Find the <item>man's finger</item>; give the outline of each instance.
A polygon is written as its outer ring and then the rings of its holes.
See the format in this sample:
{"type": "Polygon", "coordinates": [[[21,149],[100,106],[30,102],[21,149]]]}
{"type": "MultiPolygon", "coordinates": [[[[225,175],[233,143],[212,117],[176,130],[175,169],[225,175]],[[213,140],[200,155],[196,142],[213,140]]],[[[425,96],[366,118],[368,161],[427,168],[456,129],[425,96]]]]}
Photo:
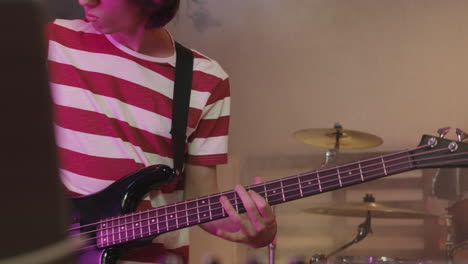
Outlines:
{"type": "Polygon", "coordinates": [[[275,217],[274,213],[271,207],[265,199],[254,191],[250,190],[249,192],[250,196],[254,202],[258,210],[258,211],[268,224],[274,221],[275,217]]]}

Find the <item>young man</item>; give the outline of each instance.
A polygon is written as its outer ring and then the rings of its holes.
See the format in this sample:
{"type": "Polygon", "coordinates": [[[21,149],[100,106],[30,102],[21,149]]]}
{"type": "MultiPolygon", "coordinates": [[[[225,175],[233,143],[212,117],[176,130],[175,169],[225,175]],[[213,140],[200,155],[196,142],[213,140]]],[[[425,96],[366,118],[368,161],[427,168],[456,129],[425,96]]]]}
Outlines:
{"type": "MultiPolygon", "coordinates": [[[[77,195],[92,194],[140,168],[155,164],[173,165],[171,136],[172,98],[176,56],[172,37],[164,27],[174,16],[179,6],[179,0],[79,0],[87,16],[80,20],[57,20],[47,25],[48,41],[48,66],[55,112],[55,126],[62,181],[69,191],[77,195]]],[[[188,156],[185,167],[185,186],[175,186],[170,184],[164,188],[150,192],[144,200],[140,208],[162,205],[218,192],[216,177],[216,165],[227,163],[227,142],[230,98],[228,76],[216,62],[195,51],[191,51],[195,58],[187,134],[188,139],[187,148],[188,156]]],[[[272,210],[261,196],[236,185],[236,190],[247,210],[247,214],[239,215],[224,196],[219,200],[230,217],[201,225],[206,231],[228,240],[247,244],[253,247],[264,247],[272,241],[276,232],[276,222],[272,210]]],[[[188,229],[184,229],[158,236],[150,246],[129,251],[122,259],[139,263],[165,262],[161,258],[170,254],[188,262],[188,229]]]]}

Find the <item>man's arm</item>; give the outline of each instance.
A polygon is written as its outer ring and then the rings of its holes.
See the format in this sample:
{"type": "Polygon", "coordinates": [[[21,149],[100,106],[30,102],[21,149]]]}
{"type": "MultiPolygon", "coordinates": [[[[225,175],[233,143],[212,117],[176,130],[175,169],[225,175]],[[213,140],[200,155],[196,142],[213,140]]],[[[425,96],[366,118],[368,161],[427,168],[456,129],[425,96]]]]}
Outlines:
{"type": "MultiPolygon", "coordinates": [[[[206,231],[217,236],[231,241],[244,243],[256,248],[266,246],[273,241],[277,231],[276,218],[271,208],[263,197],[252,191],[246,191],[241,185],[237,185],[235,189],[242,201],[246,210],[245,214],[239,215],[225,196],[220,197],[220,201],[225,211],[226,211],[230,217],[199,225],[206,231]]],[[[199,166],[187,164],[185,171],[185,199],[191,199],[206,195],[217,193],[219,192],[216,170],[216,166],[199,166]]]]}

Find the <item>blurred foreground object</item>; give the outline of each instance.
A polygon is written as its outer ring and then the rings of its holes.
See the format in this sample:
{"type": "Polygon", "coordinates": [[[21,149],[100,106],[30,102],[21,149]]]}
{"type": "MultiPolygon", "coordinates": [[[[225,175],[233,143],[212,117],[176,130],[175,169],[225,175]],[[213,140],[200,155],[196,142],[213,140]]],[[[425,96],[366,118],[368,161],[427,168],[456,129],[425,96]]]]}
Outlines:
{"type": "Polygon", "coordinates": [[[74,243],[67,239],[68,216],[61,184],[58,175],[51,109],[51,101],[47,79],[43,27],[42,7],[38,1],[28,0],[0,0],[0,31],[4,35],[0,42],[0,76],[3,96],[0,105],[0,114],[3,125],[0,131],[0,136],[3,141],[1,161],[1,169],[3,188],[0,197],[3,203],[2,210],[2,246],[0,250],[0,263],[13,263],[17,264],[34,263],[72,263],[70,253],[74,243]]]}

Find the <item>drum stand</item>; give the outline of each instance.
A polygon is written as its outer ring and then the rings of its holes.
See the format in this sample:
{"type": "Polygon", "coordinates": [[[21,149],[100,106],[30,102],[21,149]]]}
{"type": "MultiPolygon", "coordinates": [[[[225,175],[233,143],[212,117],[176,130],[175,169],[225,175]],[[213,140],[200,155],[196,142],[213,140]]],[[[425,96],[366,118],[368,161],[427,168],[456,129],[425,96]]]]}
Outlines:
{"type": "Polygon", "coordinates": [[[446,252],[446,257],[448,258],[449,262],[449,263],[453,263],[453,256],[455,248],[454,246],[455,244],[455,233],[452,218],[454,217],[449,212],[446,216],[445,214],[445,219],[446,231],[447,231],[445,244],[446,252]]]}
{"type": "Polygon", "coordinates": [[[310,264],[316,264],[314,263],[321,264],[326,263],[328,258],[335,255],[340,252],[354,244],[358,243],[359,242],[365,238],[369,233],[372,233],[371,226],[371,213],[369,210],[367,213],[366,220],[358,226],[358,232],[355,238],[351,241],[342,246],[328,254],[327,255],[319,254],[314,255],[311,257],[310,264]]]}
{"type": "MultiPolygon", "coordinates": [[[[275,262],[275,256],[276,242],[276,235],[274,239],[268,246],[269,250],[269,264],[274,264],[275,262]]],[[[273,207],[272,205],[271,207],[274,214],[275,209],[274,205],[273,207]]]]}
{"type": "Polygon", "coordinates": [[[325,159],[324,163],[321,164],[320,168],[321,168],[325,167],[328,163],[332,162],[336,157],[337,153],[339,152],[340,144],[340,137],[344,134],[341,132],[342,128],[341,125],[338,123],[336,123],[334,127],[336,130],[335,144],[333,149],[328,149],[328,150],[325,155],[325,159]]]}

